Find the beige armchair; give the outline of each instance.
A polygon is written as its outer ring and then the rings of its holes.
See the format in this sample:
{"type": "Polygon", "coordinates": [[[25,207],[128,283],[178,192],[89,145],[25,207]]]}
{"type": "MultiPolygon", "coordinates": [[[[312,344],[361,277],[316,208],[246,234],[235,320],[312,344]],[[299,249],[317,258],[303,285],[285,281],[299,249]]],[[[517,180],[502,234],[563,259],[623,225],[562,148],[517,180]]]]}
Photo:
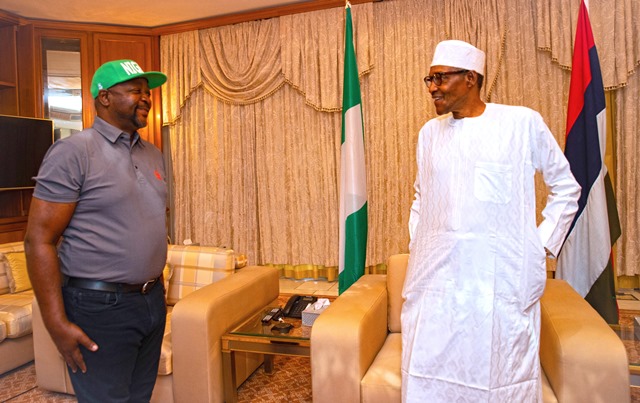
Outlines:
{"type": "MultiPolygon", "coordinates": [[[[190,293],[179,300],[169,314],[161,362],[161,368],[167,366],[162,360],[170,360],[171,372],[159,374],[151,401],[156,402],[223,402],[223,381],[220,337],[261,308],[277,299],[279,292],[279,275],[277,269],[260,266],[249,266],[236,271],[236,273],[190,293]]],[[[34,300],[33,309],[33,328],[37,385],[45,389],[65,393],[73,393],[66,366],[44,327],[38,307],[34,300]]],[[[243,382],[262,362],[262,356],[254,354],[236,354],[236,373],[237,385],[243,382]]]]}
{"type": "MultiPolygon", "coordinates": [[[[365,275],[336,299],[326,311],[315,320],[311,336],[311,353],[313,397],[315,403],[364,402],[388,403],[401,401],[401,349],[400,312],[403,301],[401,295],[409,255],[394,255],[389,259],[387,275],[365,275]]],[[[629,370],[625,348],[621,341],[595,310],[565,282],[560,280],[548,280],[545,292],[541,300],[541,343],[540,350],[544,402],[630,402],[629,370]]]]}

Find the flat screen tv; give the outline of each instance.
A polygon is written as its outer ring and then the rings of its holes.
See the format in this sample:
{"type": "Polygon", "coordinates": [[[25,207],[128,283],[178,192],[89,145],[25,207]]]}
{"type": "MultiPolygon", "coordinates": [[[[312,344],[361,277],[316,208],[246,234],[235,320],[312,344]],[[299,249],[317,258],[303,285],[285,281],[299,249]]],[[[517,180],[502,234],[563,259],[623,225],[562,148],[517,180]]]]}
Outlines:
{"type": "Polygon", "coordinates": [[[0,190],[33,188],[36,184],[31,178],[37,175],[39,167],[54,138],[53,121],[48,119],[28,118],[24,117],[0,115],[0,190]]]}

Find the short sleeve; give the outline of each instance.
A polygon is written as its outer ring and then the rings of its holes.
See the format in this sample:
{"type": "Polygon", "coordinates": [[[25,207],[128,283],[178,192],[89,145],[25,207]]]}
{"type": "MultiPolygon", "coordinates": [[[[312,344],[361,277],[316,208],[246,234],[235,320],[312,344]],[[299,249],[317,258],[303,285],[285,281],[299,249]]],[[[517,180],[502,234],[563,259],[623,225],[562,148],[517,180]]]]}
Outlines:
{"type": "Polygon", "coordinates": [[[38,174],[34,179],[36,183],[34,192],[34,196],[45,201],[56,202],[77,202],[85,178],[87,161],[86,153],[81,145],[76,142],[68,141],[72,138],[68,138],[54,143],[48,151],[40,167],[38,174]]]}

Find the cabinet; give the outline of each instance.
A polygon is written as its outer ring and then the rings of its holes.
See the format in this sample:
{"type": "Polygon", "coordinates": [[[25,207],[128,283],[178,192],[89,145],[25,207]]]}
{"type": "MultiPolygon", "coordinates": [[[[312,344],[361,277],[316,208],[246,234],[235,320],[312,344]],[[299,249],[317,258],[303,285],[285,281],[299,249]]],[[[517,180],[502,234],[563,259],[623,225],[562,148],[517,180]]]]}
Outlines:
{"type": "MultiPolygon", "coordinates": [[[[17,42],[18,22],[17,18],[0,13],[0,114],[11,115],[19,115],[18,69],[17,62],[17,42]]],[[[31,190],[10,190],[0,191],[0,243],[10,242],[23,238],[26,225],[26,213],[31,196],[31,190]]]]}
{"type": "Polygon", "coordinates": [[[0,113],[10,115],[18,115],[18,98],[17,75],[17,66],[16,59],[17,55],[16,46],[16,25],[4,22],[0,19],[0,53],[2,56],[0,59],[0,113]]]}

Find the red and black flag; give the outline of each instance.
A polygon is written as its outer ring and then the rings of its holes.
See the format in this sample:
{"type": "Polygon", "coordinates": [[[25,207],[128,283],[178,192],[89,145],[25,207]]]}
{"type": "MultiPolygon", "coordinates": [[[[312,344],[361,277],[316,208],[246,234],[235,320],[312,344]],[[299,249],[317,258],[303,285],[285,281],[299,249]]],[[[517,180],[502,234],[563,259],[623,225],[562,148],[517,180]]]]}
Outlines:
{"type": "Polygon", "coordinates": [[[587,8],[583,0],[581,0],[574,47],[568,107],[565,154],[570,164],[572,173],[582,188],[578,210],[559,256],[556,277],[564,279],[593,306],[608,323],[618,323],[618,311],[615,293],[611,248],[620,235],[620,225],[612,185],[604,160],[606,145],[606,110],[603,81],[587,8]]]}

